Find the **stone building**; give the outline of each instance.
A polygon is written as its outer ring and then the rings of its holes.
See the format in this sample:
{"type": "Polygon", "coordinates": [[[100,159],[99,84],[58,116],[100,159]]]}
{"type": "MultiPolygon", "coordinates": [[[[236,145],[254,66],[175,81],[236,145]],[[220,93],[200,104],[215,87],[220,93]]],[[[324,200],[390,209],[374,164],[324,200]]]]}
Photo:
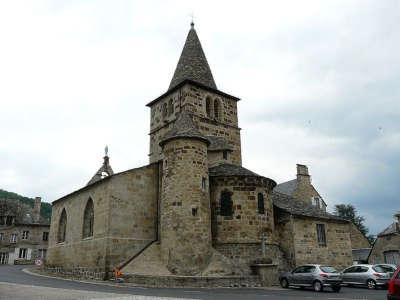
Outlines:
{"type": "Polygon", "coordinates": [[[242,166],[241,135],[238,119],[237,103],[240,99],[219,90],[215,82],[196,32],[192,24],[168,90],[160,96],[147,104],[151,113],[149,165],[114,174],[106,152],[102,166],[87,185],[53,202],[47,269],[54,272],[107,277],[114,268],[121,269],[126,279],[138,283],[158,284],[167,280],[171,284],[181,283],[183,274],[185,279],[196,278],[191,284],[210,285],[214,279],[221,285],[229,285],[234,281],[249,284],[255,280],[251,267],[257,261],[269,259],[280,271],[301,263],[319,262],[342,267],[351,264],[350,223],[326,212],[326,204],[315,189],[307,190],[306,182],[310,183],[307,167],[299,165],[298,184],[291,195],[282,190],[286,184],[279,185],[274,192],[276,184],[274,180],[250,171],[242,166]],[[298,195],[306,195],[307,201],[298,195]]]}
{"type": "Polygon", "coordinates": [[[0,199],[0,264],[32,264],[36,259],[40,259],[44,260],[46,257],[50,224],[40,216],[41,198],[37,197],[32,208],[19,202],[18,200],[12,199],[0,199]]]}
{"type": "Polygon", "coordinates": [[[370,263],[374,264],[381,263],[396,264],[394,265],[400,266],[400,212],[395,215],[396,221],[389,225],[385,230],[378,234],[376,241],[374,243],[368,259],[370,263]]]}

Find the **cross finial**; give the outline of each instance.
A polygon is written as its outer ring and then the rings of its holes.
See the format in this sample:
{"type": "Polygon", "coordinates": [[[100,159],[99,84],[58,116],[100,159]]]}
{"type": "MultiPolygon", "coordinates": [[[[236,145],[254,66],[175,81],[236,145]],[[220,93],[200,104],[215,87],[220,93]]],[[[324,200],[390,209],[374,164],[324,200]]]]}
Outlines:
{"type": "Polygon", "coordinates": [[[108,145],[106,145],[105,148],[105,156],[108,156],[108,145]]]}
{"type": "Polygon", "coordinates": [[[191,17],[191,23],[190,24],[192,29],[194,29],[194,15],[192,12],[191,17]]]}

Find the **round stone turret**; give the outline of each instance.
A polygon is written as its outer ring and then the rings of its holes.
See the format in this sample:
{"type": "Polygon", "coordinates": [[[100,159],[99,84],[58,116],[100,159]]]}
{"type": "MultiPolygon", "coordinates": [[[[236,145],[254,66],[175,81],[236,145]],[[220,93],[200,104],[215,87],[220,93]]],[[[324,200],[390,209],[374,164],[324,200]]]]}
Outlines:
{"type": "Polygon", "coordinates": [[[162,258],[168,268],[173,274],[184,275],[197,275],[208,265],[211,255],[211,218],[209,192],[207,150],[209,141],[198,132],[190,115],[186,112],[181,112],[173,128],[160,143],[164,156],[163,164],[162,187],[160,214],[160,233],[162,258]]]}

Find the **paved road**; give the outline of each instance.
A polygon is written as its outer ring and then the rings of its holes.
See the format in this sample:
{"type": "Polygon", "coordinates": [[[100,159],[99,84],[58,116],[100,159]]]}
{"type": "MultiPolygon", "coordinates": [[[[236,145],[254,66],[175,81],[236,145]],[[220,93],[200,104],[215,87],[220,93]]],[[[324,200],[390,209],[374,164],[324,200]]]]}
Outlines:
{"type": "Polygon", "coordinates": [[[48,295],[42,299],[57,299],[50,296],[53,295],[59,295],[58,299],[94,299],[105,298],[99,296],[109,294],[107,299],[154,299],[153,297],[166,297],[182,299],[195,299],[228,300],[238,299],[249,300],[267,299],[288,300],[318,299],[337,300],[357,300],[361,299],[365,300],[386,299],[386,290],[369,290],[362,288],[342,288],[341,293],[335,293],[328,291],[321,293],[316,293],[312,291],[295,289],[283,290],[278,288],[270,289],[255,289],[245,288],[229,289],[225,288],[199,289],[147,288],[119,286],[91,283],[87,283],[42,277],[28,274],[21,270],[25,267],[17,266],[0,265],[0,299],[33,299],[36,294],[48,295]],[[31,293],[32,297],[22,297],[27,293],[27,289],[32,289],[31,293]],[[8,298],[13,289],[15,289],[15,297],[8,298]],[[132,297],[129,295],[152,296],[152,297],[132,297]],[[65,293],[69,297],[62,298],[65,293]]]}

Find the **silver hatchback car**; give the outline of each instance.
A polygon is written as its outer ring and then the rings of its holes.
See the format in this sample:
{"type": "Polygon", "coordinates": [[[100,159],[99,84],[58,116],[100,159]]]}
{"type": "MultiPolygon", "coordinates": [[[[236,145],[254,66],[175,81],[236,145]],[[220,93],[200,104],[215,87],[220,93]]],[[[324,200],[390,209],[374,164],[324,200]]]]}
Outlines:
{"type": "Polygon", "coordinates": [[[354,265],[343,270],[342,275],[343,284],[350,285],[362,285],[366,286],[371,289],[375,289],[379,287],[383,287],[387,285],[390,278],[390,274],[379,266],[375,265],[360,264],[358,265],[354,265]]]}
{"type": "Polygon", "coordinates": [[[282,274],[279,279],[280,283],[283,288],[287,288],[290,286],[296,286],[302,288],[308,287],[312,287],[316,292],[323,291],[324,287],[329,287],[335,292],[339,292],[341,288],[341,282],[342,282],[340,273],[334,268],[330,266],[319,265],[315,264],[310,264],[297,267],[293,271],[282,274]]]}

